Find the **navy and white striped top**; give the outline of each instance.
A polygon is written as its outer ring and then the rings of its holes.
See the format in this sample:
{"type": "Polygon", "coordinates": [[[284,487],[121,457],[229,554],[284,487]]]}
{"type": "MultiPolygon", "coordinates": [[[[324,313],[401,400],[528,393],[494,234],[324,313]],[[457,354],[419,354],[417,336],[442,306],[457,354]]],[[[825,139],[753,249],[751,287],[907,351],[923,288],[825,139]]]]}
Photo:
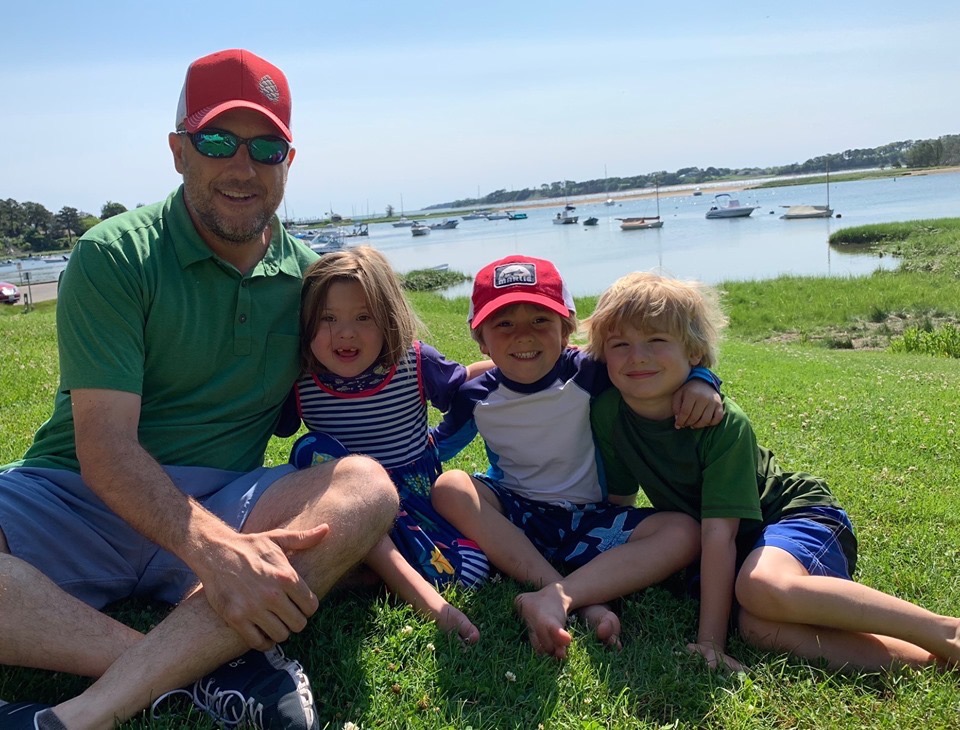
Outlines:
{"type": "Polygon", "coordinates": [[[378,365],[356,378],[337,380],[310,374],[302,375],[296,384],[297,410],[308,430],[325,432],[335,437],[352,453],[364,454],[376,459],[387,469],[393,469],[416,460],[427,449],[429,434],[427,411],[427,402],[442,411],[448,410],[454,395],[465,379],[467,369],[458,363],[446,360],[438,351],[426,344],[415,342],[399,365],[387,371],[378,365]]]}

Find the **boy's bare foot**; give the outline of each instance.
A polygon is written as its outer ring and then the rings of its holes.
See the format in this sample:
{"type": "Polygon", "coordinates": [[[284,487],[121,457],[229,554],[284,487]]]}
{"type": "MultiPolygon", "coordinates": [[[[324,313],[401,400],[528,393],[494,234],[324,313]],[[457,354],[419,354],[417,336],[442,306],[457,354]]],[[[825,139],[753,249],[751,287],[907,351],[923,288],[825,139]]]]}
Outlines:
{"type": "Polygon", "coordinates": [[[541,591],[519,594],[514,601],[516,609],[527,626],[529,639],[534,650],[539,654],[564,659],[572,637],[566,629],[567,614],[555,586],[545,586],[541,591]]]}
{"type": "Polygon", "coordinates": [[[593,630],[597,639],[605,645],[618,651],[622,649],[622,644],[620,640],[621,626],[618,616],[606,604],[596,604],[578,609],[578,614],[585,622],[589,628],[593,630]]]}
{"type": "Polygon", "coordinates": [[[448,602],[434,619],[439,628],[446,633],[456,633],[465,644],[474,644],[479,640],[480,634],[478,629],[465,614],[453,606],[448,602]]]}

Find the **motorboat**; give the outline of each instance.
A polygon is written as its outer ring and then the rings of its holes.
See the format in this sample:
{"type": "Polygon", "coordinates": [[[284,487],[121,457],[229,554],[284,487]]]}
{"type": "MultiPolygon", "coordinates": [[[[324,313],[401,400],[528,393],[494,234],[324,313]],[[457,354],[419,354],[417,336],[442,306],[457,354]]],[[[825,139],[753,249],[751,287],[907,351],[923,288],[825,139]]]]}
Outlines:
{"type": "Polygon", "coordinates": [[[486,219],[488,215],[486,211],[479,210],[475,210],[462,216],[462,219],[465,220],[486,219]]]}
{"type": "Polygon", "coordinates": [[[457,227],[459,220],[454,218],[455,219],[448,219],[444,218],[441,222],[435,223],[429,225],[430,228],[436,230],[449,229],[453,229],[457,227]]]}
{"type": "Polygon", "coordinates": [[[498,211],[489,213],[485,217],[489,220],[499,220],[508,219],[509,217],[506,211],[498,211]]]}
{"type": "Polygon", "coordinates": [[[575,209],[575,206],[567,204],[562,211],[557,213],[555,218],[553,218],[553,224],[576,224],[580,217],[572,214],[575,209]]]}
{"type": "Polygon", "coordinates": [[[742,206],[739,200],[726,193],[722,193],[714,196],[714,202],[704,216],[709,219],[749,217],[758,206],[742,206]]]}
{"type": "Polygon", "coordinates": [[[650,217],[640,217],[618,218],[621,222],[620,228],[625,231],[634,230],[661,228],[664,223],[659,216],[654,216],[650,217]]]}
{"type": "Polygon", "coordinates": [[[527,219],[527,213],[521,212],[507,211],[507,216],[509,220],[520,220],[527,219]]]}
{"type": "Polygon", "coordinates": [[[583,221],[583,226],[596,226],[598,223],[598,217],[592,216],[583,221]]]}
{"type": "Polygon", "coordinates": [[[410,227],[414,225],[415,221],[406,218],[402,216],[398,221],[392,223],[392,226],[397,228],[406,227],[410,227]]]}
{"type": "Polygon", "coordinates": [[[313,251],[321,255],[346,248],[344,229],[338,229],[334,231],[316,231],[313,234],[300,239],[313,251]]]}
{"type": "Polygon", "coordinates": [[[431,230],[431,227],[419,221],[415,221],[410,227],[411,233],[414,236],[424,236],[429,234],[431,230]]]}

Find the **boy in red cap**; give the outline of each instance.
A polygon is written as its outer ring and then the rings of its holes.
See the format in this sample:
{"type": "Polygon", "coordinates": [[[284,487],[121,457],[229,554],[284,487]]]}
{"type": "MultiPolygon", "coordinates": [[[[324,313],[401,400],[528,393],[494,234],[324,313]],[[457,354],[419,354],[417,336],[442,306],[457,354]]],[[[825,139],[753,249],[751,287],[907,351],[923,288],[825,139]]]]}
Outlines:
{"type": "MultiPolygon", "coordinates": [[[[599,640],[612,647],[620,647],[620,620],[604,603],[659,582],[691,562],[699,552],[697,523],[686,515],[625,506],[607,494],[598,470],[589,417],[591,399],[611,386],[604,367],[567,343],[577,326],[574,302],[555,266],[547,260],[514,254],[485,266],[475,278],[469,318],[472,336],[497,367],[464,385],[435,433],[442,459],[449,459],[480,434],[485,442],[491,468],[485,474],[472,476],[457,469],[439,475],[431,496],[437,510],[484,551],[492,564],[518,581],[532,583],[537,590],[520,594],[515,601],[536,652],[562,659],[572,638],[565,628],[568,613],[577,609],[599,640]],[[564,577],[555,565],[569,572],[564,577]]],[[[709,426],[722,416],[716,377],[701,367],[677,396],[678,425],[709,426]]]]}

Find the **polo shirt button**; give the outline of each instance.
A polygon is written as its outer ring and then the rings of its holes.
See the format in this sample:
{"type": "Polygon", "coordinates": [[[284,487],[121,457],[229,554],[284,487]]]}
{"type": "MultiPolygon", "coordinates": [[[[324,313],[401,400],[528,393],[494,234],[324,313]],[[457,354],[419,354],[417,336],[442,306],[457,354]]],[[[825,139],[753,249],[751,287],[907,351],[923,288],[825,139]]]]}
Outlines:
{"type": "Polygon", "coordinates": [[[241,282],[241,286],[245,289],[248,285],[248,281],[247,279],[243,279],[241,282]]]}
{"type": "Polygon", "coordinates": [[[243,314],[242,313],[239,317],[239,321],[242,325],[243,324],[247,321],[247,315],[243,314]]]}

